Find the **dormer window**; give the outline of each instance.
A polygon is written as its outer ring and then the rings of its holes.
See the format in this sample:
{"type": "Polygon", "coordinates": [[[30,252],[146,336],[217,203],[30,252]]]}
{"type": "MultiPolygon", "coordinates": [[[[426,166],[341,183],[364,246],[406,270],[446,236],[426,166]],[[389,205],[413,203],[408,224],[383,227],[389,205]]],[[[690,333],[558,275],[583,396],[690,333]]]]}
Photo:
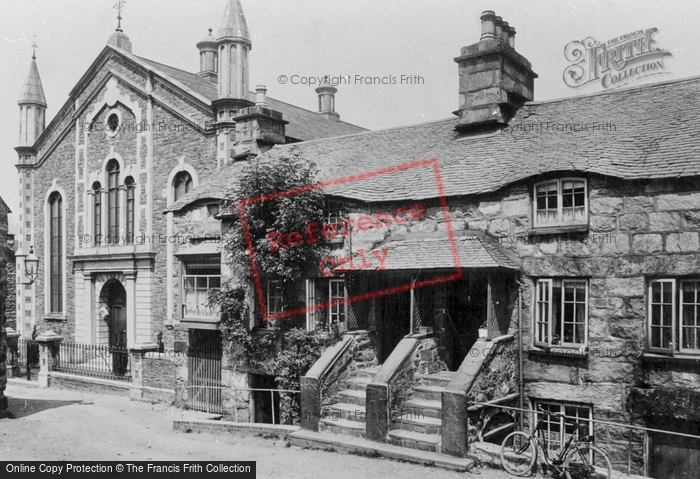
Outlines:
{"type": "Polygon", "coordinates": [[[534,188],[534,207],[533,218],[535,227],[557,227],[562,226],[585,225],[588,221],[587,183],[585,179],[577,178],[563,178],[537,183],[534,188]]]}

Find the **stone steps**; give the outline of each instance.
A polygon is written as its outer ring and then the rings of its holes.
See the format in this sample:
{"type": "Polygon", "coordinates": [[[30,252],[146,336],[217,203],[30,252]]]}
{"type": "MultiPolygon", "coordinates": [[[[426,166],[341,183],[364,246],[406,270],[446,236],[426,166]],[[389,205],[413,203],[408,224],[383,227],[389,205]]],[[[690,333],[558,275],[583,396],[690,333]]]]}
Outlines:
{"type": "Polygon", "coordinates": [[[372,378],[368,377],[357,377],[349,380],[348,381],[349,386],[351,389],[365,391],[368,384],[372,382],[372,378]]]}
{"type": "Polygon", "coordinates": [[[445,391],[445,387],[440,386],[424,385],[420,385],[413,388],[413,397],[419,399],[424,399],[436,401],[441,401],[442,397],[442,392],[445,391]]]}
{"type": "Polygon", "coordinates": [[[422,375],[421,380],[422,384],[428,386],[435,386],[446,387],[449,383],[455,374],[454,372],[447,371],[443,371],[438,373],[427,375],[422,375]]]}
{"type": "Polygon", "coordinates": [[[428,434],[403,430],[391,430],[388,435],[387,442],[390,444],[403,447],[425,451],[436,452],[440,452],[440,446],[441,436],[434,434],[428,434]]]}
{"type": "Polygon", "coordinates": [[[339,396],[340,400],[344,403],[350,404],[354,404],[365,407],[366,397],[366,390],[360,390],[350,389],[348,390],[344,390],[339,392],[339,396]]]}
{"type": "Polygon", "coordinates": [[[423,433],[428,434],[440,435],[442,428],[442,420],[437,418],[430,417],[408,413],[401,416],[397,421],[401,430],[423,433]]]}
{"type": "Polygon", "coordinates": [[[423,416],[441,419],[442,415],[442,401],[412,398],[406,402],[406,406],[407,412],[415,416],[423,416]]]}
{"type": "Polygon", "coordinates": [[[336,434],[343,434],[363,438],[365,437],[365,423],[353,420],[325,418],[320,420],[321,430],[324,431],[336,434]]]}

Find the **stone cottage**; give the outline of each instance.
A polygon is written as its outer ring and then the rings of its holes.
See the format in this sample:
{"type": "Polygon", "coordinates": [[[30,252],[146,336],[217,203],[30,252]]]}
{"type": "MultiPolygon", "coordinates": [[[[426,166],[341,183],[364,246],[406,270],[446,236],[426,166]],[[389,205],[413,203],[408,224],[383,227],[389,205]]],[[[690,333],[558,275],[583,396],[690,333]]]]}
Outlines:
{"type": "MultiPolygon", "coordinates": [[[[691,78],[557,100],[535,102],[533,66],[515,49],[515,30],[492,12],[483,12],[481,40],[462,49],[457,59],[460,84],[458,116],[419,125],[274,147],[278,152],[291,151],[317,163],[326,195],[337,205],[314,234],[341,238],[342,248],[305,282],[308,329],[341,325],[346,334],[302,379],[302,431],[292,436],[301,444],[330,444],[340,434],[464,457],[473,441],[496,441],[519,420],[527,427],[533,417],[482,406],[486,403],[562,413],[587,423],[598,444],[609,453],[614,468],[661,478],[689,475],[700,456],[698,440],[587,422],[591,419],[700,436],[700,142],[697,137],[700,78],[691,78]]],[[[219,181],[196,189],[169,208],[177,222],[190,223],[201,204],[223,198],[222,184],[233,182],[246,160],[240,159],[221,171],[219,181]]],[[[547,433],[555,449],[573,432],[570,423],[550,420],[547,433]]],[[[274,313],[285,300],[275,284],[267,283],[259,302],[274,313]]],[[[242,388],[251,383],[245,374],[234,379],[242,388]]]]}

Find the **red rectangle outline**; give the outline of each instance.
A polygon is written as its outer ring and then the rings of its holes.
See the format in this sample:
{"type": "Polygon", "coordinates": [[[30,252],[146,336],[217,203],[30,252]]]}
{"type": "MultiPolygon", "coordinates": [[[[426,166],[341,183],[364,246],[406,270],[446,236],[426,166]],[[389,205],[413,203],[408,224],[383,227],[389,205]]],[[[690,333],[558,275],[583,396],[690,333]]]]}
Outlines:
{"type": "Polygon", "coordinates": [[[264,195],[254,198],[238,201],[238,207],[244,232],[255,285],[264,321],[273,321],[287,317],[304,314],[310,311],[317,311],[341,304],[348,304],[404,291],[438,284],[449,281],[460,279],[462,274],[457,246],[452,228],[447,201],[444,191],[438,163],[435,158],[431,158],[397,166],[385,168],[366,173],[359,174],[280,192],[264,195]],[[431,164],[434,172],[452,251],[456,272],[446,275],[400,286],[396,286],[365,294],[352,296],[341,300],[337,300],[314,306],[308,306],[271,315],[267,314],[264,291],[254,255],[252,241],[245,212],[245,206],[287,196],[355,181],[372,178],[380,175],[399,172],[431,164]]]}

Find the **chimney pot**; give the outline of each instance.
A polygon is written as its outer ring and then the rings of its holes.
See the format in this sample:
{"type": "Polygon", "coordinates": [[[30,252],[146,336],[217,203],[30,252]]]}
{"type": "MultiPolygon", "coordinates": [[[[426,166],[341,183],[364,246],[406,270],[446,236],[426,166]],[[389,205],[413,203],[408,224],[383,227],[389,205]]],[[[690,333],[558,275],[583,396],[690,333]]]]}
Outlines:
{"type": "Polygon", "coordinates": [[[502,38],[505,45],[510,45],[510,41],[509,36],[510,28],[508,22],[504,21],[503,20],[502,27],[502,38]]]}
{"type": "Polygon", "coordinates": [[[266,97],[266,95],[267,89],[265,85],[257,85],[256,88],[256,106],[267,106],[266,97]]]}
{"type": "Polygon", "coordinates": [[[509,27],[509,36],[508,40],[510,47],[514,49],[515,47],[515,39],[516,31],[514,27],[509,27]]]}
{"type": "Polygon", "coordinates": [[[500,41],[504,40],[503,39],[503,21],[502,17],[496,15],[494,23],[495,27],[495,38],[500,41]]]}
{"type": "Polygon", "coordinates": [[[480,17],[482,24],[482,31],[481,35],[480,40],[495,39],[495,26],[494,22],[496,17],[494,11],[484,11],[480,17]]]}

